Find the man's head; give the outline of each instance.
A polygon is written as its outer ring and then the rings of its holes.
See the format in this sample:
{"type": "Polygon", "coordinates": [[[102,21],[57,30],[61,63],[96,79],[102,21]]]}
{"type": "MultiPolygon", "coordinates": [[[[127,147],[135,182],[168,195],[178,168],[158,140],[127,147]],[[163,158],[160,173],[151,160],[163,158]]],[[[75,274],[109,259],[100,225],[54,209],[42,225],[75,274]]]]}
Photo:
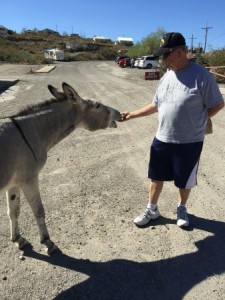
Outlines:
{"type": "Polygon", "coordinates": [[[165,34],[161,40],[160,44],[160,48],[155,51],[154,54],[156,56],[162,56],[163,60],[163,61],[167,66],[168,67],[174,70],[178,70],[183,68],[183,67],[187,65],[187,54],[186,56],[187,48],[185,40],[185,39],[182,34],[181,34],[177,32],[170,32],[166,34],[165,34]]]}

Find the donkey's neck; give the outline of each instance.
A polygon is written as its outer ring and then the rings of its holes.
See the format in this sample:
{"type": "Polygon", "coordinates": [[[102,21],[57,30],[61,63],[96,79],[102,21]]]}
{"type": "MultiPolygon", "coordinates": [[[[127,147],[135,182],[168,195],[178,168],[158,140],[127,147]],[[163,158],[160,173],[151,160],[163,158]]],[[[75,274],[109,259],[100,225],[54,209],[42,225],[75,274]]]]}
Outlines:
{"type": "MultiPolygon", "coordinates": [[[[53,110],[50,114],[49,112],[47,121],[43,119],[42,117],[40,121],[40,125],[46,133],[42,132],[42,138],[45,142],[47,149],[48,150],[58,143],[66,137],[77,127],[80,120],[79,116],[75,113],[74,107],[70,104],[67,103],[67,105],[64,105],[63,109],[57,110],[59,109],[53,110]],[[65,106],[69,106],[70,107],[65,107],[65,106]]],[[[58,105],[61,106],[63,105],[58,105]]]]}
{"type": "Polygon", "coordinates": [[[68,101],[58,102],[52,103],[47,106],[33,112],[31,110],[28,115],[23,115],[17,119],[23,132],[31,146],[36,147],[40,147],[47,151],[67,136],[78,126],[81,121],[81,117],[76,109],[75,105],[72,104],[68,101]]]}

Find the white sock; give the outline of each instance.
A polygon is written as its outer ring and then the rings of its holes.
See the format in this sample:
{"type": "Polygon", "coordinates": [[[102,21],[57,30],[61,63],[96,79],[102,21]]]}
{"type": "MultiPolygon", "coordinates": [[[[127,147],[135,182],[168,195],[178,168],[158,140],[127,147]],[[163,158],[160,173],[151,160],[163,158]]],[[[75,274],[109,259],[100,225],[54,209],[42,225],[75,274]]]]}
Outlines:
{"type": "Polygon", "coordinates": [[[153,211],[155,211],[157,207],[157,204],[154,204],[148,203],[147,208],[153,211]]]}

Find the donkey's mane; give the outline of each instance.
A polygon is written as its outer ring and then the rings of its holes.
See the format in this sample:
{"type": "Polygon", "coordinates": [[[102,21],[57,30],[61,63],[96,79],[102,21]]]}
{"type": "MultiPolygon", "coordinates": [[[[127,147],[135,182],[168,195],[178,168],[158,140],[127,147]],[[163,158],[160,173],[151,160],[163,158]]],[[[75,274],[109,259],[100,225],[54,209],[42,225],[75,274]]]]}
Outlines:
{"type": "Polygon", "coordinates": [[[26,116],[33,113],[37,112],[44,108],[48,108],[53,104],[54,104],[68,100],[65,98],[59,99],[51,98],[51,99],[41,102],[37,104],[35,104],[29,105],[17,113],[14,117],[25,116],[26,116]]]}

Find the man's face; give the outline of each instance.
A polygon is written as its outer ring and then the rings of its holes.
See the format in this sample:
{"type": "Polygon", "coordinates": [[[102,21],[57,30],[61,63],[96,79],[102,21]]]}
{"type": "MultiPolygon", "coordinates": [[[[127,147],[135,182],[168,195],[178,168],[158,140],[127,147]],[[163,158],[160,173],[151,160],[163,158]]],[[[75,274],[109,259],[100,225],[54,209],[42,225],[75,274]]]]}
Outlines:
{"type": "Polygon", "coordinates": [[[173,66],[176,65],[177,58],[179,57],[178,54],[178,50],[180,49],[176,48],[174,49],[170,49],[170,52],[167,53],[162,56],[163,63],[167,66],[166,67],[173,69],[173,66]]]}

